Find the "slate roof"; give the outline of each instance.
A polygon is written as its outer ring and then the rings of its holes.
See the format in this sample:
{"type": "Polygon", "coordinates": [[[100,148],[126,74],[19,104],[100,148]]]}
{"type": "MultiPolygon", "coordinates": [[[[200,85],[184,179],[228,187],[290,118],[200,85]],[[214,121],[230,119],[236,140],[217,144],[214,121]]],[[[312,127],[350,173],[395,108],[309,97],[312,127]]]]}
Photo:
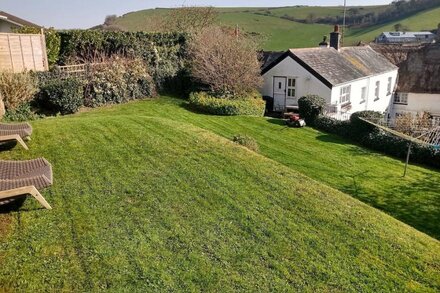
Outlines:
{"type": "MultiPolygon", "coordinates": [[[[40,28],[41,27],[33,23],[20,18],[8,13],[4,12],[5,11],[0,11],[0,17],[7,18],[5,20],[19,25],[21,26],[32,27],[36,27],[40,28]]],[[[0,19],[1,21],[1,18],[0,19]]]]}
{"type": "Polygon", "coordinates": [[[397,91],[403,92],[420,93],[440,94],[440,43],[428,45],[414,52],[409,53],[407,59],[401,65],[399,71],[399,78],[397,91]]]}
{"type": "Polygon", "coordinates": [[[361,46],[357,47],[344,47],[339,51],[331,47],[327,48],[317,47],[318,48],[291,49],[269,65],[264,68],[262,72],[263,74],[267,72],[288,56],[292,58],[325,84],[331,88],[334,86],[370,76],[386,73],[398,69],[395,65],[390,62],[382,55],[378,53],[368,46],[361,46]]]}
{"type": "Polygon", "coordinates": [[[286,52],[282,51],[263,51],[261,55],[261,59],[262,63],[261,69],[263,70],[273,62],[283,55],[286,52]]]}
{"type": "Polygon", "coordinates": [[[386,38],[390,39],[397,38],[403,38],[401,37],[408,38],[416,38],[419,36],[423,36],[427,35],[431,36],[435,36],[436,35],[431,32],[427,31],[423,32],[383,32],[383,34],[386,38]]]}

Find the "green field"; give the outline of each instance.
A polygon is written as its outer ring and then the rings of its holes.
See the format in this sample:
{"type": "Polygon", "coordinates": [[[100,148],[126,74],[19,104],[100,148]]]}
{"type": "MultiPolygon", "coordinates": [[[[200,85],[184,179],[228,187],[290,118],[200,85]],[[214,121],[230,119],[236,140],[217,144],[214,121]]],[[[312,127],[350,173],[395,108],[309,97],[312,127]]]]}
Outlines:
{"type": "Polygon", "coordinates": [[[0,215],[0,291],[132,291],[259,291],[398,291],[437,292],[440,288],[440,242],[325,184],[337,187],[372,204],[395,211],[397,216],[420,221],[424,218],[426,229],[438,234],[439,172],[411,165],[407,179],[400,178],[403,164],[399,161],[363,149],[338,138],[309,128],[295,129],[285,128],[278,119],[243,117],[221,117],[192,113],[181,99],[162,98],[103,108],[80,114],[33,121],[34,135],[27,152],[18,148],[0,154],[2,159],[25,159],[43,156],[53,163],[55,184],[42,194],[55,208],[51,211],[41,210],[35,201],[28,199],[21,211],[0,215]],[[259,141],[262,154],[256,154],[229,141],[232,134],[249,134],[259,141]]]}
{"type": "MultiPolygon", "coordinates": [[[[305,19],[311,12],[317,17],[333,16],[342,15],[342,7],[307,7],[301,6],[299,7],[261,8],[218,8],[219,14],[219,24],[235,27],[237,25],[246,31],[258,33],[261,40],[262,46],[265,50],[285,50],[289,48],[310,47],[317,46],[322,40],[322,35],[328,35],[333,29],[331,25],[313,24],[306,24],[281,18],[285,15],[299,19],[305,19]]],[[[360,41],[369,42],[374,40],[381,32],[393,30],[393,25],[397,23],[401,23],[412,30],[431,30],[436,29],[440,18],[440,8],[436,8],[428,11],[421,12],[405,19],[371,27],[359,29],[349,29],[346,34],[345,45],[355,45],[360,41]]],[[[169,9],[150,9],[127,14],[117,19],[117,24],[126,29],[134,31],[141,30],[150,30],[154,22],[165,16],[169,11],[169,9]]],[[[365,14],[369,12],[380,12],[388,6],[366,6],[359,9],[360,13],[365,14]]]]}

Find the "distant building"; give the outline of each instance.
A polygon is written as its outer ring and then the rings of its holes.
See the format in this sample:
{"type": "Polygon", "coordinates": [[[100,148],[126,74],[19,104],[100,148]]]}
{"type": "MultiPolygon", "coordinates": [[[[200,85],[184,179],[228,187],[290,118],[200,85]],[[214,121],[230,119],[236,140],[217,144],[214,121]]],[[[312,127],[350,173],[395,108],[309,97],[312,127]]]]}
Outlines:
{"type": "Polygon", "coordinates": [[[3,11],[0,11],[0,32],[3,33],[10,33],[14,31],[12,30],[22,27],[41,27],[33,23],[20,18],[10,14],[3,11]]]}
{"type": "Polygon", "coordinates": [[[431,43],[435,41],[437,36],[431,32],[383,32],[380,36],[376,38],[376,43],[389,43],[393,44],[400,43],[431,43]]]}
{"type": "Polygon", "coordinates": [[[264,79],[264,85],[262,91],[263,96],[273,101],[273,111],[283,111],[298,108],[298,98],[309,94],[318,95],[325,99],[328,105],[328,113],[332,113],[336,116],[342,114],[347,118],[354,112],[363,110],[388,111],[397,80],[398,68],[384,57],[368,46],[358,47],[340,47],[340,34],[337,26],[330,36],[329,44],[324,40],[317,48],[291,49],[281,55],[274,53],[268,54],[262,72],[264,79]]]}

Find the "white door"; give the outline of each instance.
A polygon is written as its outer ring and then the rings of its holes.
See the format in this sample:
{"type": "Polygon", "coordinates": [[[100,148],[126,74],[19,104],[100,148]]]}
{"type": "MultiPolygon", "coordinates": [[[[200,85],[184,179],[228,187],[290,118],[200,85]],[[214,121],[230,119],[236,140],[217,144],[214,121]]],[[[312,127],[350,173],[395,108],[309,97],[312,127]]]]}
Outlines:
{"type": "Polygon", "coordinates": [[[286,82],[287,78],[285,77],[274,77],[274,86],[273,93],[274,103],[273,110],[276,111],[284,111],[285,107],[286,99],[286,82]]]}

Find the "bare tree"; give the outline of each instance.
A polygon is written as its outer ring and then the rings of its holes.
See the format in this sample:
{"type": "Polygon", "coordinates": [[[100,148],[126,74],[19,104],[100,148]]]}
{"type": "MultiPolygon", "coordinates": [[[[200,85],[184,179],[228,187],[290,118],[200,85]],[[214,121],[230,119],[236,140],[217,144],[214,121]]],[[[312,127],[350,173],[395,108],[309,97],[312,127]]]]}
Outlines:
{"type": "Polygon", "coordinates": [[[165,30],[169,31],[188,32],[197,32],[201,30],[214,24],[217,19],[218,15],[217,11],[212,7],[183,6],[183,7],[171,10],[171,11],[165,19],[163,25],[165,30]]]}
{"type": "Polygon", "coordinates": [[[105,20],[102,26],[101,25],[101,29],[108,31],[122,31],[124,30],[123,27],[117,24],[116,25],[117,15],[109,15],[107,16],[106,16],[105,20]]]}
{"type": "Polygon", "coordinates": [[[249,37],[243,34],[239,34],[236,30],[217,27],[211,27],[201,31],[199,34],[195,35],[189,46],[190,57],[192,76],[196,79],[209,87],[211,91],[221,95],[229,95],[236,96],[247,93],[259,88],[262,84],[262,78],[260,74],[260,64],[257,51],[258,49],[257,43],[249,37]]]}
{"type": "Polygon", "coordinates": [[[117,19],[117,15],[107,15],[105,18],[104,24],[105,26],[109,26],[115,23],[116,19],[117,19]]]}

